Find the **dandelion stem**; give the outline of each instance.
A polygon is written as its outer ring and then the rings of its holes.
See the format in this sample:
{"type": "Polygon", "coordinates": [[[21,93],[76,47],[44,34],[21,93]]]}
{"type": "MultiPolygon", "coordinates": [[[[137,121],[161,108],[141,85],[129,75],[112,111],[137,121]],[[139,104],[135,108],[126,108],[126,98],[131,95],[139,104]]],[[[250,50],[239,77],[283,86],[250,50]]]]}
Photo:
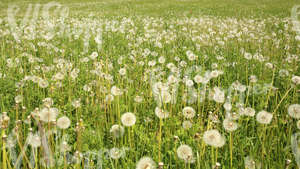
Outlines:
{"type": "Polygon", "coordinates": [[[7,169],[7,164],[6,166],[7,158],[6,160],[7,157],[6,152],[6,148],[5,141],[7,140],[3,139],[3,137],[5,134],[5,130],[2,130],[2,138],[3,146],[2,144],[3,158],[2,156],[3,162],[2,163],[3,169],[7,169]]]}
{"type": "Polygon", "coordinates": [[[162,135],[162,123],[163,123],[161,118],[160,117],[160,121],[159,125],[160,123],[159,128],[159,161],[161,161],[161,141],[162,137],[161,139],[162,135]]]}
{"type": "Polygon", "coordinates": [[[276,107],[273,112],[273,114],[276,112],[283,101],[288,95],[289,92],[291,91],[292,87],[288,90],[287,91],[282,98],[276,107]]]}
{"type": "Polygon", "coordinates": [[[230,133],[230,165],[232,169],[233,155],[233,136],[231,132],[230,133]]]}

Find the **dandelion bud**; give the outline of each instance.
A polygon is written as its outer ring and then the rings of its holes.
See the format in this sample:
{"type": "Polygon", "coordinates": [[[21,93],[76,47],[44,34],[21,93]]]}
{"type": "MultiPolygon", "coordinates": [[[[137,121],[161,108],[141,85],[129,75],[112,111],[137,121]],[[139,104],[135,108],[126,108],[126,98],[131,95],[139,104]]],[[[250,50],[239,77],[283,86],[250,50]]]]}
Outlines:
{"type": "Polygon", "coordinates": [[[201,137],[199,133],[195,133],[194,138],[196,139],[200,139],[201,137]]]}
{"type": "Polygon", "coordinates": [[[7,112],[3,112],[1,116],[0,117],[0,124],[2,129],[6,129],[8,126],[9,120],[11,119],[7,116],[7,112]]]}
{"type": "Polygon", "coordinates": [[[4,142],[7,138],[7,135],[5,134],[3,134],[2,138],[4,142]]]}
{"type": "Polygon", "coordinates": [[[18,126],[17,126],[14,128],[14,132],[17,132],[18,130],[18,126]]]}
{"type": "Polygon", "coordinates": [[[179,137],[178,136],[174,136],[174,141],[178,141],[179,139],[179,137]]]}
{"type": "Polygon", "coordinates": [[[164,166],[163,162],[160,162],[158,163],[159,169],[163,169],[163,164],[164,166]]]}
{"type": "Polygon", "coordinates": [[[292,160],[288,159],[286,161],[286,166],[290,165],[291,161],[292,160]]]}
{"type": "Polygon", "coordinates": [[[51,125],[54,126],[56,126],[56,121],[54,119],[52,122],[51,120],[51,125]]]}
{"type": "Polygon", "coordinates": [[[21,120],[17,120],[16,123],[17,125],[22,123],[21,120]]]}
{"type": "Polygon", "coordinates": [[[217,169],[221,167],[221,164],[218,162],[216,162],[215,166],[212,168],[217,169]]]}

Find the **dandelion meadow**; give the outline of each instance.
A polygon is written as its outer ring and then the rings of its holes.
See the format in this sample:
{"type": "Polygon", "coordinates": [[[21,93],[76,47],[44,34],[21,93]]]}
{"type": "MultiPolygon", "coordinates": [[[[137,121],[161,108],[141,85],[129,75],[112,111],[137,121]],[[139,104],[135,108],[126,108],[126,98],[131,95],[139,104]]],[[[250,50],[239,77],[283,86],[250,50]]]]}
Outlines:
{"type": "Polygon", "coordinates": [[[1,0],[0,5],[0,105],[0,169],[182,169],[297,169],[300,164],[300,2],[289,0],[106,0],[25,1],[16,0],[1,0]]]}

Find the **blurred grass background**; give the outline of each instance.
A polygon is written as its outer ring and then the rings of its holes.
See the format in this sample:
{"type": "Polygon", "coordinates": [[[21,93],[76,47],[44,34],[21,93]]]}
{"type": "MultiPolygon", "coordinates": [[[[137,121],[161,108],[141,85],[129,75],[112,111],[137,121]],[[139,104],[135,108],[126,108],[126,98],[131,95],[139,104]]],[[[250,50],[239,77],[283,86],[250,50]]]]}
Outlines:
{"type": "Polygon", "coordinates": [[[174,17],[191,16],[208,15],[221,17],[250,18],[260,18],[273,16],[280,17],[289,17],[291,9],[294,5],[300,4],[300,1],[292,0],[58,0],[54,1],[44,0],[29,0],[25,1],[17,0],[1,0],[0,5],[1,12],[0,13],[1,17],[7,16],[7,9],[9,6],[14,4],[19,6],[21,10],[18,12],[18,16],[24,14],[29,4],[33,4],[34,5],[38,3],[43,4],[50,2],[57,2],[70,8],[70,15],[79,15],[86,16],[91,13],[97,16],[131,16],[140,15],[166,17],[174,17]]]}

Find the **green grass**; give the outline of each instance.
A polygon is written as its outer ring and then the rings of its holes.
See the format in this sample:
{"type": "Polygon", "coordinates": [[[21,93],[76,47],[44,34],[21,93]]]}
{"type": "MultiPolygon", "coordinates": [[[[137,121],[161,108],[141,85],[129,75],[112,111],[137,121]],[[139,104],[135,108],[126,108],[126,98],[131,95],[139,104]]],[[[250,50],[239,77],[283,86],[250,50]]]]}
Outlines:
{"type": "MultiPolygon", "coordinates": [[[[34,27],[27,25],[18,32],[19,43],[12,34],[17,32],[7,20],[7,8],[14,3],[21,8],[16,15],[16,24],[20,23],[29,4],[47,4],[48,1],[6,1],[0,3],[2,21],[0,25],[0,113],[5,111],[10,119],[8,125],[4,113],[0,117],[2,137],[0,144],[2,148],[0,152],[0,169],[18,168],[17,157],[23,153],[19,165],[24,168],[47,168],[43,164],[43,158],[52,157],[55,162],[50,168],[95,168],[99,165],[106,169],[134,169],[141,157],[150,156],[156,164],[163,161],[165,169],[211,169],[218,161],[223,169],[236,169],[245,168],[246,162],[245,158],[250,157],[263,168],[297,168],[297,154],[295,159],[293,151],[298,151],[291,142],[293,134],[299,132],[300,124],[297,118],[292,118],[288,113],[289,105],[300,103],[300,86],[291,80],[300,75],[300,58],[299,41],[295,40],[296,32],[292,31],[293,23],[289,19],[291,9],[298,2],[290,0],[179,0],[175,1],[141,0],[128,1],[124,0],[86,1],[73,0],[55,1],[69,8],[70,15],[61,23],[54,17],[48,21],[54,23],[52,28],[41,18],[34,22],[34,27]],[[59,122],[45,122],[42,109],[46,107],[44,98],[52,98],[53,104],[49,107],[58,108],[54,121],[66,115],[72,124],[66,129],[62,129],[59,122]],[[177,102],[160,104],[154,85],[158,82],[169,85],[167,92],[176,91],[176,95],[171,97],[177,102]],[[225,144],[219,148],[214,148],[202,139],[205,132],[212,129],[218,130],[224,138],[225,144]],[[244,108],[251,107],[256,111],[255,116],[242,116],[233,120],[227,116],[227,112],[223,106],[226,101],[232,104],[231,116],[240,113],[239,100],[244,103],[244,108]],[[218,93],[216,87],[221,88],[228,97],[231,85],[247,88],[244,92],[233,91],[232,96],[221,103],[211,98],[211,94],[218,93]],[[186,163],[177,155],[177,148],[185,143],[193,150],[194,163],[186,163]],[[212,78],[205,86],[193,79],[197,74],[203,77],[213,69],[224,73],[212,78]],[[126,127],[120,117],[128,111],[136,115],[136,123],[130,127],[126,127]],[[262,124],[255,118],[262,109],[272,114],[272,121],[268,124],[262,124]],[[111,132],[112,126],[117,124],[124,126],[124,135],[116,139],[111,132]],[[237,130],[230,132],[224,128],[223,121],[229,119],[238,125],[237,130]],[[118,148],[126,152],[118,159],[113,159],[108,151],[113,148],[118,148]],[[182,112],[187,105],[195,109],[195,116],[189,119],[182,112]],[[155,112],[156,106],[168,112],[169,116],[164,119],[159,119],[155,112]],[[123,93],[110,101],[113,86],[118,87],[123,93]],[[34,143],[34,139],[26,141],[31,134],[38,134],[37,139],[41,139],[41,145],[34,143]],[[198,97],[192,104],[185,99],[191,96],[191,92],[197,93],[198,97]],[[176,76],[180,81],[174,83],[166,83],[171,75],[176,76]],[[198,56],[194,61],[188,58],[188,50],[198,56]],[[62,152],[62,142],[69,144],[69,150],[62,152]],[[184,121],[190,121],[193,125],[189,128],[183,127],[184,121]],[[98,44],[95,39],[100,33],[103,44],[98,44]],[[192,87],[187,87],[185,79],[194,81],[192,87]],[[206,87],[205,99],[201,102],[200,95],[206,87]],[[247,60],[243,51],[251,54],[254,58],[247,60]],[[88,59],[94,51],[99,55],[94,59],[88,59]],[[256,75],[257,82],[250,82],[251,75],[256,75]],[[81,153],[89,162],[82,158],[76,161],[76,157],[81,153]],[[121,68],[126,68],[126,75],[120,75],[121,68]],[[80,106],[74,106],[74,100],[79,100],[80,106]],[[162,56],[165,60],[164,64],[159,62],[162,56]],[[255,93],[254,87],[260,88],[259,92],[255,93]],[[138,102],[136,96],[142,97],[142,101],[138,102]],[[48,32],[53,38],[45,38],[48,32]],[[72,77],[78,69],[77,78],[72,77]],[[44,88],[41,82],[49,83],[44,88]],[[240,92],[245,96],[240,98],[240,92]],[[44,131],[50,134],[44,135],[44,131]]],[[[52,10],[51,16],[55,16],[52,10]]]]}
{"type": "MultiPolygon", "coordinates": [[[[257,18],[274,16],[281,17],[290,17],[290,9],[298,3],[293,0],[250,0],[252,1],[244,0],[221,0],[217,1],[213,0],[177,0],[173,1],[169,0],[165,1],[155,0],[107,0],[95,1],[89,0],[84,2],[77,0],[67,0],[61,1],[55,1],[67,6],[70,8],[70,13],[76,15],[86,15],[92,12],[93,13],[100,16],[133,16],[138,15],[147,16],[172,17],[191,16],[208,15],[222,17],[249,18],[257,18]]],[[[0,13],[5,14],[7,7],[12,4],[18,4],[22,6],[22,8],[26,8],[28,4],[34,4],[38,3],[43,4],[50,2],[45,0],[27,1],[14,0],[10,1],[5,0],[0,4],[2,9],[0,13]]]]}

